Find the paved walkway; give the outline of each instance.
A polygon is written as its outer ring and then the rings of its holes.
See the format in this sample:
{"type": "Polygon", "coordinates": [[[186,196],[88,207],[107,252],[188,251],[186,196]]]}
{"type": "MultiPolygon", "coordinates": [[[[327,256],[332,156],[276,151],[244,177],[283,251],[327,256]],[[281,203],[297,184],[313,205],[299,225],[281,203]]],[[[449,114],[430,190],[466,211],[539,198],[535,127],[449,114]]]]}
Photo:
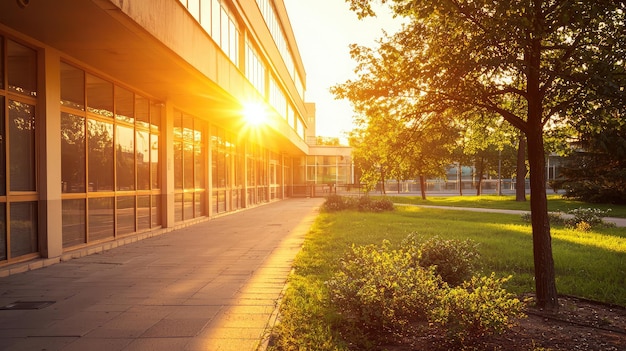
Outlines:
{"type": "Polygon", "coordinates": [[[323,199],[289,199],[217,218],[165,234],[107,251],[35,270],[0,278],[0,307],[19,301],[55,301],[42,309],[19,310],[0,310],[0,350],[83,350],[218,351],[253,351],[262,346],[267,326],[275,312],[277,303],[296,255],[323,199]]]}
{"type": "MultiPolygon", "coordinates": [[[[497,213],[521,215],[526,213],[530,213],[530,211],[512,210],[501,209],[479,208],[458,207],[448,206],[421,205],[395,203],[394,205],[399,206],[414,206],[426,208],[430,208],[450,210],[470,211],[475,212],[497,213]]],[[[605,217],[602,219],[606,222],[610,222],[616,224],[617,227],[626,227],[626,218],[605,217]]],[[[563,214],[563,217],[572,216],[567,214],[563,214]]]]}

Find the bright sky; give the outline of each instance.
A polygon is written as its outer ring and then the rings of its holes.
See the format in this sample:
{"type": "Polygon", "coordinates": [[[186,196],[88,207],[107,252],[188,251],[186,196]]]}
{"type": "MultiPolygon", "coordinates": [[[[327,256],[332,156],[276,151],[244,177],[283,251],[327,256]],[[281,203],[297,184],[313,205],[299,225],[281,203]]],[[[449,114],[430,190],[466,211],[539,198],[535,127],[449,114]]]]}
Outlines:
{"type": "Polygon", "coordinates": [[[351,12],[345,0],[284,0],[301,56],[305,66],[307,89],[305,95],[305,101],[316,103],[317,135],[343,138],[353,128],[352,123],[354,113],[349,102],[345,100],[335,100],[333,95],[329,92],[330,87],[342,83],[355,76],[354,71],[356,64],[349,56],[349,45],[353,43],[370,47],[375,47],[375,40],[383,36],[383,29],[391,34],[397,32],[401,26],[401,18],[393,19],[388,7],[378,7],[377,17],[359,20],[354,12],[351,12]]]}

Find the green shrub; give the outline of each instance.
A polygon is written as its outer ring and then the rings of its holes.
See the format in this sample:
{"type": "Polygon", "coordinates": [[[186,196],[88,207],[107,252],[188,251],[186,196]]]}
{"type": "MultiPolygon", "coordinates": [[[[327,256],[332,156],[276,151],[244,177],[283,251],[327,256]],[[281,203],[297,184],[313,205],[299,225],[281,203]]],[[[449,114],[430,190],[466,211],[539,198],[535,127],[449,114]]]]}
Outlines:
{"type": "Polygon", "coordinates": [[[457,286],[466,280],[470,279],[475,272],[480,256],[477,249],[477,244],[470,240],[461,241],[459,240],[445,240],[435,236],[423,243],[420,248],[421,256],[419,260],[419,264],[424,267],[435,266],[435,271],[444,281],[453,286],[457,286]]]}
{"type": "Polygon", "coordinates": [[[501,286],[512,277],[497,279],[492,272],[491,276],[485,277],[474,277],[470,280],[463,282],[460,286],[450,289],[444,294],[439,307],[434,313],[436,316],[434,321],[448,339],[459,344],[471,344],[483,336],[502,333],[513,325],[514,319],[523,317],[524,304],[501,286]]]}
{"type": "Polygon", "coordinates": [[[347,210],[356,210],[366,212],[375,212],[392,211],[394,208],[393,202],[387,198],[377,199],[373,199],[368,196],[363,196],[358,198],[350,197],[346,197],[338,195],[331,195],[327,197],[325,202],[322,206],[322,211],[331,212],[347,210]]]}
{"type": "Polygon", "coordinates": [[[438,304],[440,290],[445,284],[434,272],[415,265],[411,256],[402,250],[391,250],[389,241],[384,241],[381,247],[375,245],[353,246],[351,251],[342,261],[340,271],[326,283],[329,290],[331,303],[338,309],[339,313],[351,321],[355,328],[364,328],[374,339],[381,335],[403,336],[411,334],[418,326],[427,325],[431,312],[438,304]]]}
{"type": "Polygon", "coordinates": [[[567,213],[573,217],[565,220],[565,225],[569,228],[578,229],[579,227],[583,229],[587,228],[587,231],[593,227],[610,227],[611,224],[604,222],[603,218],[611,211],[611,209],[603,210],[595,208],[579,208],[568,211],[567,213]],[[586,223],[586,225],[584,224],[581,225],[581,223],[586,223]]]}
{"type": "Polygon", "coordinates": [[[431,336],[442,340],[447,339],[459,344],[470,343],[485,335],[502,332],[511,325],[514,319],[522,316],[522,303],[501,287],[508,279],[496,279],[493,274],[489,277],[473,277],[454,288],[444,281],[434,265],[422,266],[423,248],[439,254],[445,252],[461,258],[438,264],[442,266],[452,267],[457,264],[461,266],[477,257],[474,245],[469,242],[444,241],[436,238],[420,245],[414,233],[404,240],[399,249],[391,249],[391,244],[385,240],[382,245],[353,246],[351,250],[341,262],[341,269],[326,283],[330,296],[331,304],[349,325],[347,334],[355,335],[364,330],[369,337],[380,341],[398,337],[431,336]],[[459,250],[451,249],[455,244],[465,247],[459,250]]]}

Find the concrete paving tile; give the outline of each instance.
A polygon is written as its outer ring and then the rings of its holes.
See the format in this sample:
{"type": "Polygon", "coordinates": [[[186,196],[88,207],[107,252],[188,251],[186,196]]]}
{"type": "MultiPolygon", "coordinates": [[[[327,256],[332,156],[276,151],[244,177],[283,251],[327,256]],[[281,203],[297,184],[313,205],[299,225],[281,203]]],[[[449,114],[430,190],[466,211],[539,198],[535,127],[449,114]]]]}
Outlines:
{"type": "Polygon", "coordinates": [[[0,351],[28,351],[39,350],[52,351],[63,350],[74,341],[78,338],[67,337],[37,338],[27,337],[29,338],[24,338],[6,339],[0,338],[0,351]]]}
{"type": "Polygon", "coordinates": [[[31,336],[42,337],[79,337],[84,335],[113,319],[121,312],[80,311],[68,318],[56,321],[44,328],[34,330],[31,332],[31,336]]]}
{"type": "Polygon", "coordinates": [[[164,319],[158,322],[141,335],[142,338],[162,338],[185,337],[192,337],[198,334],[205,326],[208,322],[210,320],[206,318],[190,319],[192,318],[178,319],[168,319],[164,319]]]}
{"type": "MultiPolygon", "coordinates": [[[[123,350],[126,351],[162,351],[185,350],[186,346],[192,338],[141,338],[133,341],[123,350]]],[[[206,351],[213,349],[203,349],[206,351]]]]}
{"type": "Polygon", "coordinates": [[[76,340],[62,349],[65,351],[122,351],[135,339],[131,338],[95,338],[83,337],[76,340]]]}

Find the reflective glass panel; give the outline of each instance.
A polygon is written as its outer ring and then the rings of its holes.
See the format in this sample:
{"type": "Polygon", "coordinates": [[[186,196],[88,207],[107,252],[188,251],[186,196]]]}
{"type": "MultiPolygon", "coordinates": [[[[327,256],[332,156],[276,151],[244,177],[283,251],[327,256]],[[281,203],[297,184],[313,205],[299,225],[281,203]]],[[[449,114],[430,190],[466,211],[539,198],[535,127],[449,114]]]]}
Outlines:
{"type": "Polygon", "coordinates": [[[17,257],[36,252],[38,251],[37,234],[37,202],[15,202],[10,204],[10,212],[11,234],[10,247],[11,257],[17,257]]]}
{"type": "Polygon", "coordinates": [[[135,196],[123,196],[117,198],[117,234],[122,235],[131,233],[135,232],[135,196]]]}
{"type": "Polygon", "coordinates": [[[9,112],[10,162],[10,189],[13,191],[36,191],[35,134],[35,106],[11,100],[9,100],[9,112]]]}
{"type": "Polygon", "coordinates": [[[204,147],[201,145],[196,145],[194,150],[195,154],[194,156],[195,168],[195,189],[205,189],[205,166],[204,147]]]}
{"type": "Polygon", "coordinates": [[[183,220],[183,195],[184,194],[180,193],[179,194],[175,194],[174,199],[175,200],[174,207],[174,212],[175,222],[179,222],[183,220]]]}
{"type": "Polygon", "coordinates": [[[135,95],[135,115],[137,126],[143,128],[149,128],[150,124],[150,101],[144,97],[139,95],[135,95]]]}
{"type": "Polygon", "coordinates": [[[195,216],[198,217],[205,216],[206,200],[205,201],[206,193],[204,192],[198,192],[196,193],[195,194],[195,216]]]}
{"type": "Polygon", "coordinates": [[[85,186],[86,179],[85,128],[85,117],[62,112],[61,117],[61,153],[62,193],[84,193],[86,189],[85,186]]]}
{"type": "Polygon", "coordinates": [[[134,94],[130,91],[115,85],[115,105],[116,119],[130,123],[134,123],[134,94]]]}
{"type": "Polygon", "coordinates": [[[151,169],[152,189],[160,189],[161,179],[159,169],[159,136],[151,133],[150,161],[151,169]]]}
{"type": "Polygon", "coordinates": [[[86,210],[85,199],[62,200],[62,226],[63,248],[70,247],[86,243],[86,210]]]}
{"type": "Polygon", "coordinates": [[[126,191],[135,189],[135,161],[134,134],[134,128],[118,125],[116,128],[116,156],[117,190],[126,191]]]}
{"type": "Polygon", "coordinates": [[[87,101],[88,111],[95,114],[106,117],[113,118],[113,84],[95,76],[87,74],[86,79],[87,101]]]}
{"type": "Polygon", "coordinates": [[[185,189],[194,189],[194,144],[185,142],[184,145],[184,158],[183,162],[184,168],[183,173],[184,171],[184,185],[185,189]]]}
{"type": "Polygon", "coordinates": [[[163,108],[162,104],[154,102],[151,102],[150,107],[150,118],[151,128],[158,131],[160,129],[161,123],[162,110],[163,108]]]}
{"type": "Polygon", "coordinates": [[[0,195],[6,195],[6,157],[5,159],[6,151],[6,144],[5,121],[5,101],[3,96],[0,96],[0,195]]]}
{"type": "Polygon", "coordinates": [[[139,129],[136,133],[136,151],[137,173],[137,190],[150,190],[150,134],[146,131],[139,131],[139,129]]]}
{"type": "Polygon", "coordinates": [[[17,43],[11,40],[7,40],[7,65],[8,86],[9,90],[22,94],[32,96],[36,96],[37,88],[37,55],[36,51],[32,49],[17,43]]]}
{"type": "Polygon", "coordinates": [[[88,228],[88,234],[89,242],[110,238],[113,238],[114,234],[114,199],[112,196],[107,198],[92,198],[88,199],[88,217],[89,221],[88,228]]]}
{"type": "Polygon", "coordinates": [[[82,70],[62,62],[61,65],[61,105],[63,106],[81,110],[84,110],[85,106],[84,99],[85,101],[85,72],[82,70]]]}
{"type": "Polygon", "coordinates": [[[191,193],[185,193],[184,196],[184,213],[183,215],[185,220],[191,219],[194,218],[194,193],[189,192],[191,193]]]}
{"type": "Polygon", "coordinates": [[[152,198],[149,195],[145,196],[137,196],[137,231],[145,230],[150,228],[150,224],[151,222],[150,217],[151,211],[150,198],[152,198]]]}
{"type": "Polygon", "coordinates": [[[183,149],[182,151],[183,146],[183,142],[178,141],[173,143],[174,149],[174,183],[175,189],[183,189],[183,149]]]}
{"type": "Polygon", "coordinates": [[[113,124],[95,120],[88,120],[88,174],[89,184],[88,191],[113,191],[113,124]]]}
{"type": "Polygon", "coordinates": [[[8,256],[7,255],[7,247],[6,216],[6,203],[0,203],[0,260],[7,260],[8,256]]]}
{"type": "Polygon", "coordinates": [[[161,196],[159,195],[154,195],[152,196],[151,207],[151,219],[152,227],[156,227],[161,225],[161,196]]]}

